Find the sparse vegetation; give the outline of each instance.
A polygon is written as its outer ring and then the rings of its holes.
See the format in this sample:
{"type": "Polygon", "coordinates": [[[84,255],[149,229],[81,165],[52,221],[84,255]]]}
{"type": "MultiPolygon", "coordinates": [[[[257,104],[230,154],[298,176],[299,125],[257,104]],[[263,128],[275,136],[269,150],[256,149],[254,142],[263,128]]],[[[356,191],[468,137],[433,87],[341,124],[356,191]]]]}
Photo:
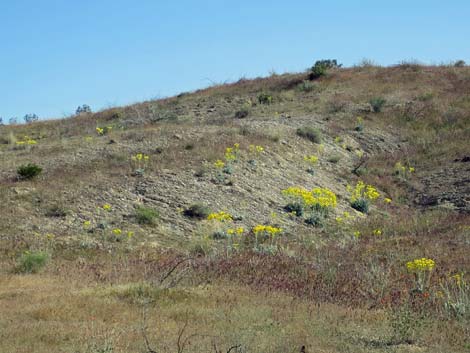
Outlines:
{"type": "Polygon", "coordinates": [[[319,145],[322,141],[322,133],[317,129],[312,127],[306,126],[299,128],[296,131],[297,135],[301,137],[305,138],[319,145]]]}
{"type": "Polygon", "coordinates": [[[209,207],[206,206],[198,203],[199,204],[194,204],[192,205],[188,208],[184,210],[184,214],[186,217],[198,219],[206,219],[209,215],[211,213],[209,207]]]}
{"type": "Polygon", "coordinates": [[[372,108],[373,112],[377,113],[382,111],[382,109],[386,101],[384,98],[380,97],[373,97],[369,102],[372,108]]]}
{"type": "Polygon", "coordinates": [[[22,254],[18,260],[17,269],[16,267],[17,272],[25,274],[32,273],[36,273],[43,269],[47,263],[49,259],[49,255],[45,252],[41,251],[27,251],[22,254]]]}
{"type": "Polygon", "coordinates": [[[143,206],[138,206],[135,211],[135,217],[138,223],[141,224],[150,225],[155,224],[156,221],[159,216],[159,213],[154,209],[149,207],[143,206]]]}
{"type": "Polygon", "coordinates": [[[260,104],[271,104],[273,101],[273,96],[267,93],[262,93],[258,95],[258,100],[260,104]]]}

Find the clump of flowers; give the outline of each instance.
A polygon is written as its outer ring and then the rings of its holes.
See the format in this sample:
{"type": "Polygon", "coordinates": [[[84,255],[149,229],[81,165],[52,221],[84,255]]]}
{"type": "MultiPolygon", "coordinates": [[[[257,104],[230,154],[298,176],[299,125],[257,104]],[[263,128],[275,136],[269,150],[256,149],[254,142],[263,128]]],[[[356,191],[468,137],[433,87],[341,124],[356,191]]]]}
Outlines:
{"type": "Polygon", "coordinates": [[[337,198],[335,194],[330,190],[326,188],[315,188],[309,191],[303,188],[297,187],[290,187],[282,191],[282,194],[289,198],[301,203],[304,207],[314,209],[318,211],[327,212],[328,210],[337,206],[337,198]]]}
{"type": "Polygon", "coordinates": [[[260,240],[264,240],[265,238],[269,238],[271,243],[269,244],[274,245],[276,241],[276,237],[282,232],[282,229],[274,226],[268,225],[256,225],[252,230],[252,231],[255,236],[255,249],[258,249],[259,243],[260,240]]]}
{"type": "Polygon", "coordinates": [[[394,171],[395,175],[404,179],[407,179],[410,175],[410,174],[415,172],[415,168],[411,166],[402,164],[400,161],[396,163],[394,167],[394,171]]]}
{"type": "Polygon", "coordinates": [[[232,162],[237,160],[239,152],[239,144],[237,143],[235,143],[233,147],[228,147],[226,148],[224,156],[226,161],[228,162],[232,162]]]}
{"type": "Polygon", "coordinates": [[[264,152],[264,148],[262,146],[256,145],[249,145],[249,152],[252,154],[260,154],[264,152]]]}
{"type": "Polygon", "coordinates": [[[110,210],[111,212],[111,208],[112,208],[110,204],[104,204],[102,207],[102,209],[109,212],[110,210]]]}
{"type": "Polygon", "coordinates": [[[135,174],[138,175],[143,175],[150,161],[150,157],[147,155],[142,153],[138,153],[136,154],[131,156],[131,166],[133,169],[135,174]]]}
{"type": "Polygon", "coordinates": [[[207,218],[209,220],[213,220],[221,222],[232,221],[233,221],[233,217],[229,213],[222,211],[221,211],[217,213],[210,213],[207,218]]]}
{"type": "Polygon", "coordinates": [[[364,127],[364,122],[362,117],[357,117],[356,122],[355,130],[359,132],[363,131],[364,127]]]}
{"type": "Polygon", "coordinates": [[[366,185],[363,181],[359,180],[354,188],[349,185],[348,184],[347,189],[350,194],[350,205],[355,209],[363,213],[368,213],[370,203],[376,200],[380,195],[376,188],[371,185],[366,185]]]}
{"type": "Polygon", "coordinates": [[[423,292],[428,285],[430,280],[431,274],[435,266],[435,261],[431,259],[427,258],[420,258],[412,261],[406,262],[406,266],[409,272],[414,274],[416,282],[417,288],[416,288],[419,292],[423,292]]]}
{"type": "Polygon", "coordinates": [[[225,163],[221,160],[218,160],[214,163],[214,167],[217,169],[223,169],[225,167],[225,163]]]}
{"type": "Polygon", "coordinates": [[[113,127],[111,126],[107,126],[103,127],[96,127],[96,129],[95,130],[98,136],[103,136],[107,134],[112,131],[113,127]]]}

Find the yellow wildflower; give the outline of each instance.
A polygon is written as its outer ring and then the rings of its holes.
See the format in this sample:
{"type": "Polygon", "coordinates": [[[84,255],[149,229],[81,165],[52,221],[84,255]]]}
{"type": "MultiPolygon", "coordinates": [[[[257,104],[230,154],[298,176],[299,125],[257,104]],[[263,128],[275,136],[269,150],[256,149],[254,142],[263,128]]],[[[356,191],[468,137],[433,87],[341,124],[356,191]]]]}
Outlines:
{"type": "Polygon", "coordinates": [[[430,271],[435,267],[435,263],[434,260],[426,258],[419,258],[421,259],[416,259],[407,263],[406,266],[409,271],[414,272],[419,272],[430,271]]]}
{"type": "Polygon", "coordinates": [[[214,164],[214,165],[217,169],[221,169],[224,168],[225,164],[222,160],[217,160],[214,164]]]}
{"type": "Polygon", "coordinates": [[[113,234],[117,235],[121,235],[122,233],[121,229],[117,228],[112,230],[113,234]]]}
{"type": "Polygon", "coordinates": [[[207,219],[210,220],[214,220],[222,222],[228,221],[232,221],[233,219],[231,215],[230,214],[223,211],[221,211],[217,213],[212,213],[208,215],[207,219]]]}
{"type": "Polygon", "coordinates": [[[105,204],[101,207],[106,211],[110,211],[111,209],[111,205],[107,204],[105,204]]]}

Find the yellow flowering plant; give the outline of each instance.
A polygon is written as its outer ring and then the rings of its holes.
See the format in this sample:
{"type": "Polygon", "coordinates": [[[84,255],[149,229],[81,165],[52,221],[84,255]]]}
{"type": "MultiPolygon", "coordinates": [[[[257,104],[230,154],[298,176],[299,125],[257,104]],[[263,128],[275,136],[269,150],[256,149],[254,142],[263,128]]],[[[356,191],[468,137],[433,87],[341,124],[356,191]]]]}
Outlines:
{"type": "Polygon", "coordinates": [[[415,172],[415,168],[409,165],[404,165],[399,161],[395,164],[394,169],[394,174],[401,178],[406,179],[413,173],[415,172]]]}
{"type": "Polygon", "coordinates": [[[406,267],[408,271],[414,275],[416,282],[417,287],[416,290],[420,292],[424,292],[425,288],[429,285],[430,278],[433,270],[435,266],[435,261],[431,259],[422,257],[422,258],[415,259],[406,263],[406,267]]]}
{"type": "Polygon", "coordinates": [[[209,220],[213,220],[221,222],[233,221],[233,217],[229,213],[222,211],[215,213],[210,213],[207,218],[209,220]]]}
{"type": "Polygon", "coordinates": [[[150,162],[150,157],[147,155],[143,153],[138,153],[136,154],[131,156],[131,166],[133,170],[135,175],[143,175],[143,174],[148,167],[150,162]]]}
{"type": "Polygon", "coordinates": [[[260,224],[255,226],[252,230],[253,233],[255,237],[255,250],[259,250],[259,241],[264,239],[269,237],[271,246],[275,245],[277,237],[282,231],[282,229],[274,226],[268,225],[262,225],[260,224]]]}
{"type": "Polygon", "coordinates": [[[376,188],[371,185],[367,185],[361,180],[359,180],[354,187],[347,185],[347,190],[350,194],[350,203],[351,207],[363,213],[368,213],[370,203],[376,200],[380,195],[376,188]]]}
{"type": "Polygon", "coordinates": [[[321,213],[325,215],[328,214],[329,210],[334,209],[337,205],[337,199],[336,195],[330,190],[326,188],[316,188],[309,190],[299,187],[289,187],[289,188],[282,190],[282,194],[289,199],[292,203],[300,205],[302,209],[307,209],[321,213]]]}

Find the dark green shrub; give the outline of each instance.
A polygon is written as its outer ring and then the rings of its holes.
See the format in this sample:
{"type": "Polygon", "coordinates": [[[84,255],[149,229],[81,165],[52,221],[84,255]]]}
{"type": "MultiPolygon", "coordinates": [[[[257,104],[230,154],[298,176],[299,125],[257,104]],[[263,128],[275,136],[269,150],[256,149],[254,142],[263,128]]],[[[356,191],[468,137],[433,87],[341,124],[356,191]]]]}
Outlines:
{"type": "Polygon", "coordinates": [[[155,209],[143,206],[140,206],[136,208],[135,213],[135,217],[138,223],[141,224],[148,224],[146,225],[154,224],[156,220],[159,216],[159,213],[155,209]]]}
{"type": "Polygon", "coordinates": [[[17,170],[17,173],[20,179],[31,179],[35,177],[41,173],[42,172],[42,168],[37,165],[33,163],[29,163],[25,165],[21,165],[17,170]]]}
{"type": "Polygon", "coordinates": [[[207,218],[210,213],[210,209],[206,206],[201,204],[193,204],[183,212],[183,213],[186,217],[199,219],[203,219],[207,218]]]}
{"type": "Polygon", "coordinates": [[[299,217],[302,216],[304,211],[303,208],[302,204],[298,203],[288,203],[284,208],[285,211],[289,213],[293,213],[297,216],[299,217]]]}
{"type": "Polygon", "coordinates": [[[273,100],[273,98],[270,94],[264,93],[262,93],[258,95],[258,100],[260,104],[271,104],[273,100]]]}
{"type": "Polygon", "coordinates": [[[377,113],[381,111],[386,101],[384,98],[380,97],[373,97],[369,102],[372,108],[373,112],[377,113]]]}
{"type": "Polygon", "coordinates": [[[322,141],[322,135],[320,131],[318,129],[310,127],[305,126],[305,127],[298,128],[296,132],[298,136],[305,138],[315,143],[320,144],[322,141]]]}
{"type": "Polygon", "coordinates": [[[235,118],[240,119],[246,118],[250,114],[250,110],[247,108],[243,108],[239,110],[235,113],[235,118]]]}
{"type": "Polygon", "coordinates": [[[86,104],[84,104],[78,107],[77,108],[75,113],[77,116],[80,115],[84,114],[88,114],[92,113],[91,107],[86,104]]]}
{"type": "Polygon", "coordinates": [[[68,211],[63,205],[59,204],[55,204],[51,206],[46,210],[45,214],[47,217],[51,217],[64,218],[68,213],[68,211]]]}
{"type": "Polygon", "coordinates": [[[315,62],[314,66],[311,67],[310,71],[309,80],[313,80],[325,75],[326,74],[328,69],[338,68],[342,66],[342,65],[337,63],[337,60],[333,59],[327,59],[325,60],[319,60],[315,62]]]}
{"type": "Polygon", "coordinates": [[[367,214],[369,210],[369,201],[363,198],[361,198],[351,202],[351,207],[360,212],[367,214]]]}
{"type": "Polygon", "coordinates": [[[49,259],[49,255],[45,252],[40,251],[30,252],[28,251],[21,255],[21,256],[18,260],[17,268],[17,272],[22,273],[36,273],[40,271],[46,264],[49,259]]]}

